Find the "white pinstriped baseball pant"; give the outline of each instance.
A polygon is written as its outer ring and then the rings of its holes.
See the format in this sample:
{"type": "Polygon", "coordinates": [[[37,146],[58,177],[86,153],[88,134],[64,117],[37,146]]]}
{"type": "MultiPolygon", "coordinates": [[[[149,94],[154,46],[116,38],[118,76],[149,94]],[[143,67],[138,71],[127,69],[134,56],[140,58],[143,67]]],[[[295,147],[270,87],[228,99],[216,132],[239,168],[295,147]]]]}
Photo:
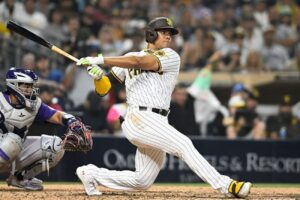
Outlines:
{"type": "Polygon", "coordinates": [[[129,141],[137,147],[135,161],[136,171],[123,170],[123,171],[110,170],[103,168],[99,168],[94,165],[88,165],[85,172],[99,184],[110,188],[123,190],[140,189],[147,189],[152,185],[159,173],[163,165],[167,153],[174,155],[185,161],[188,166],[204,181],[208,183],[214,188],[225,194],[228,193],[228,186],[232,180],[227,176],[222,175],[214,169],[196,149],[189,138],[178,131],[170,125],[169,125],[167,117],[148,111],[140,111],[136,109],[129,109],[122,127],[125,135],[129,141]]]}

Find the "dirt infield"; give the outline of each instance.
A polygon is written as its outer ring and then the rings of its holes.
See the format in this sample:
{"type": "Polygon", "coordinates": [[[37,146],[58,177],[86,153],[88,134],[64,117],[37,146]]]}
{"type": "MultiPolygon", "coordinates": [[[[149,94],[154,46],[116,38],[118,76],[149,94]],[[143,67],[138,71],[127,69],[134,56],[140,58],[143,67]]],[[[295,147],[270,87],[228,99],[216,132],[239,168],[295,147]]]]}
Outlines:
{"type": "MultiPolygon", "coordinates": [[[[231,199],[225,197],[207,186],[182,185],[178,186],[155,185],[146,191],[118,191],[100,187],[99,188],[103,193],[103,195],[99,197],[89,197],[85,195],[82,185],[78,183],[70,184],[53,184],[55,183],[45,184],[45,191],[31,192],[16,188],[8,187],[3,182],[0,186],[0,200],[16,200],[20,199],[25,200],[56,200],[60,199],[69,200],[97,199],[106,200],[148,200],[153,199],[157,200],[166,199],[178,200],[211,199],[215,200],[218,199],[231,199]]],[[[281,199],[300,199],[300,189],[296,187],[254,187],[252,189],[251,194],[248,199],[281,199]]]]}

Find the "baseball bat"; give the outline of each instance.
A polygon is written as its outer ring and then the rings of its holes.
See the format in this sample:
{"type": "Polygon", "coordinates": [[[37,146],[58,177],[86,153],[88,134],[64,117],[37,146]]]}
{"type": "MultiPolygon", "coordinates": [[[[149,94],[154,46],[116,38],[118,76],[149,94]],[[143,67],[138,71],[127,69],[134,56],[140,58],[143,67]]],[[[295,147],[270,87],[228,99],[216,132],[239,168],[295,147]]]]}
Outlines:
{"type": "Polygon", "coordinates": [[[39,44],[44,46],[61,55],[68,58],[73,61],[76,62],[77,62],[80,60],[75,57],[71,55],[54,45],[50,43],[41,37],[37,35],[23,27],[19,25],[12,21],[9,21],[6,26],[8,29],[21,35],[39,44]]]}

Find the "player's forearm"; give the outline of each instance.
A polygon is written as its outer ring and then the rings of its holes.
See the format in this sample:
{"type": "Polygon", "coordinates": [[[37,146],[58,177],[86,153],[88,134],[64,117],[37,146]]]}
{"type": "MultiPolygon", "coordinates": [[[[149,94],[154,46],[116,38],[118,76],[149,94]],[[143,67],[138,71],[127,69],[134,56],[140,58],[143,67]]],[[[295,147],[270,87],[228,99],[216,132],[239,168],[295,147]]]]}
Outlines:
{"type": "Polygon", "coordinates": [[[51,123],[58,124],[65,126],[67,126],[72,122],[76,120],[77,120],[76,117],[71,114],[61,111],[59,111],[57,110],[47,121],[51,123]]]}
{"type": "Polygon", "coordinates": [[[116,66],[123,68],[132,68],[148,70],[154,70],[158,69],[158,62],[155,56],[151,56],[147,55],[148,56],[128,56],[110,57],[105,57],[104,59],[104,63],[105,65],[116,66]]]}
{"type": "Polygon", "coordinates": [[[63,115],[65,114],[67,114],[61,111],[56,111],[51,117],[49,120],[46,120],[51,123],[63,125],[62,120],[63,115]]]}

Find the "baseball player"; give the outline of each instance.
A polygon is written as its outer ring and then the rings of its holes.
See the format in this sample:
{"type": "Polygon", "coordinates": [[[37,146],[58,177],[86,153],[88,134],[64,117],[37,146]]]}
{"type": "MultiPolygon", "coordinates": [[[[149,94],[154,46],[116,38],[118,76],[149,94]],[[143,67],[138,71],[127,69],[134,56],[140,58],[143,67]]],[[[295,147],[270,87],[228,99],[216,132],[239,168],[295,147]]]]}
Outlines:
{"type": "Polygon", "coordinates": [[[64,155],[64,151],[60,137],[47,135],[35,136],[27,136],[28,129],[35,120],[44,121],[68,126],[77,121],[75,117],[69,114],[59,111],[53,109],[44,104],[38,96],[38,90],[35,86],[38,79],[37,75],[32,71],[19,68],[10,68],[6,75],[6,81],[7,91],[0,93],[0,172],[11,172],[7,180],[7,185],[32,190],[43,190],[42,181],[34,177],[42,172],[47,171],[58,163],[64,155]]]}
{"type": "Polygon", "coordinates": [[[175,51],[169,48],[172,36],[177,34],[178,30],[173,26],[172,22],[169,18],[159,17],[151,21],[146,28],[145,33],[146,40],[148,44],[146,49],[139,52],[133,52],[129,53],[124,56],[112,57],[104,57],[100,55],[97,57],[86,57],[79,60],[78,65],[88,65],[88,73],[94,78],[95,90],[99,95],[103,95],[107,94],[113,84],[121,83],[125,83],[126,89],[128,108],[122,127],[125,135],[130,142],[137,147],[135,161],[136,171],[116,171],[103,168],[99,168],[92,164],[84,166],[78,167],[76,171],[77,175],[83,183],[85,190],[88,195],[102,195],[95,187],[100,185],[115,189],[126,190],[138,189],[144,190],[150,187],[153,183],[162,167],[167,153],[174,155],[185,161],[190,168],[204,181],[208,183],[215,189],[228,196],[245,197],[250,193],[251,182],[241,182],[233,180],[227,176],[222,175],[212,166],[203,157],[197,150],[189,138],[178,131],[168,123],[168,118],[171,94],[175,86],[180,66],[180,57],[175,51]],[[96,65],[105,65],[114,66],[108,75],[103,75],[103,70],[96,65]]]}

